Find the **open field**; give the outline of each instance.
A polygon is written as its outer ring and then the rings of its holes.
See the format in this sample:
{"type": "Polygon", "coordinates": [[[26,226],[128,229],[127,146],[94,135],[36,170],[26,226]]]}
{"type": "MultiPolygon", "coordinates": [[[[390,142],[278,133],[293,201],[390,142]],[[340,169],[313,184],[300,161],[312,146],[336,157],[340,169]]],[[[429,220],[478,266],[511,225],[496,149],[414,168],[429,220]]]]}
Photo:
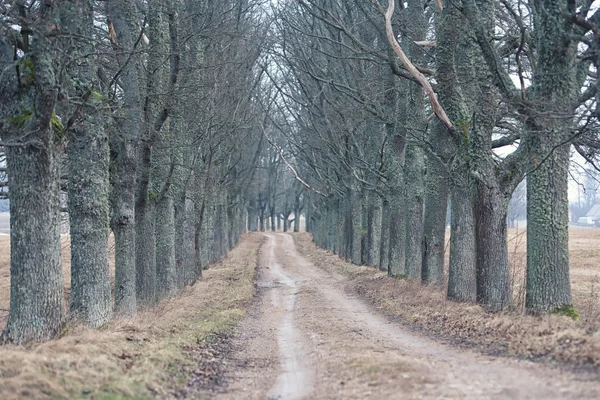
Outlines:
{"type": "MultiPolygon", "coordinates": [[[[105,399],[171,397],[182,390],[195,391],[194,385],[186,386],[193,372],[199,368],[195,355],[213,335],[228,332],[244,315],[244,311],[254,295],[253,281],[258,248],[263,240],[262,235],[243,235],[239,246],[220,262],[204,272],[203,279],[174,298],[159,304],[156,308],[142,312],[132,319],[116,319],[98,332],[78,326],[68,326],[63,337],[46,343],[24,347],[8,346],[0,347],[0,399],[30,398],[41,399],[65,399],[84,398],[105,399]]],[[[0,307],[8,307],[8,238],[0,238],[2,249],[0,261],[0,307]]],[[[63,245],[63,255],[66,280],[69,272],[68,246],[63,245]]]]}

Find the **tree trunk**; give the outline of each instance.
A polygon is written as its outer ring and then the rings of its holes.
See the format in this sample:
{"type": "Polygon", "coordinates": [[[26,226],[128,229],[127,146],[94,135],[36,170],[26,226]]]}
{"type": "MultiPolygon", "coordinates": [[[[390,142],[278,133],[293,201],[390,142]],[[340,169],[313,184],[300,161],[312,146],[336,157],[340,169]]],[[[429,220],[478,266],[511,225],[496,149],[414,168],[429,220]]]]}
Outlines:
{"type": "Polygon", "coordinates": [[[367,245],[367,265],[377,267],[380,265],[382,224],[382,202],[380,196],[376,193],[371,193],[369,197],[369,202],[367,232],[368,236],[367,245]]]}
{"type": "Polygon", "coordinates": [[[427,157],[427,176],[425,198],[423,249],[422,280],[423,284],[436,285],[442,285],[444,282],[444,260],[446,220],[448,201],[448,194],[447,175],[446,171],[437,160],[427,157]]]}
{"type": "Polygon", "coordinates": [[[277,228],[276,226],[277,220],[276,222],[277,217],[276,216],[275,211],[271,211],[270,217],[271,229],[272,232],[276,232],[277,228]]]}
{"type": "Polygon", "coordinates": [[[71,248],[71,280],[70,309],[77,319],[87,325],[96,328],[109,321],[112,314],[112,303],[111,286],[108,256],[109,216],[108,195],[108,144],[102,121],[89,117],[85,123],[74,128],[71,134],[67,152],[69,161],[69,205],[71,248]]]}
{"type": "Polygon", "coordinates": [[[360,265],[362,260],[362,205],[362,195],[358,188],[354,188],[350,193],[349,200],[350,233],[351,231],[350,240],[350,261],[355,264],[360,265]]]}
{"type": "Polygon", "coordinates": [[[293,231],[295,232],[299,232],[300,230],[300,211],[299,207],[297,208],[295,208],[294,213],[295,217],[294,218],[294,224],[293,231]]]}
{"type": "Polygon", "coordinates": [[[569,272],[568,229],[568,182],[569,146],[564,146],[551,150],[551,145],[543,145],[541,151],[535,153],[540,154],[552,151],[551,155],[527,177],[527,282],[526,307],[529,312],[536,313],[550,312],[561,307],[572,305],[569,272]]]}
{"type": "Polygon", "coordinates": [[[177,272],[175,252],[175,217],[173,199],[170,193],[163,196],[156,204],[155,224],[156,232],[156,279],[157,299],[160,300],[172,297],[177,293],[177,272]]]}
{"type": "Polygon", "coordinates": [[[156,304],[156,245],[155,214],[156,206],[153,199],[137,202],[135,212],[136,252],[136,291],[138,306],[150,306],[156,304]]]}
{"type": "MultiPolygon", "coordinates": [[[[475,199],[473,187],[468,179],[453,182],[452,188],[451,213],[450,259],[448,289],[448,298],[459,301],[475,301],[477,293],[476,274],[475,225],[474,203],[475,199]]],[[[457,176],[457,180],[463,179],[457,176]]]]}
{"type": "Polygon", "coordinates": [[[576,82],[576,60],[577,42],[571,21],[555,17],[565,13],[574,14],[575,2],[568,0],[539,0],[534,6],[535,41],[538,54],[538,61],[533,75],[532,96],[538,107],[537,114],[527,123],[531,133],[527,143],[531,170],[527,178],[527,284],[526,307],[529,312],[536,313],[550,312],[563,307],[572,305],[569,271],[568,228],[568,173],[570,145],[564,145],[571,133],[573,109],[578,93],[576,82]]]}
{"type": "Polygon", "coordinates": [[[390,233],[389,266],[388,273],[392,276],[405,276],[406,272],[405,267],[406,233],[406,207],[404,195],[404,179],[402,170],[400,170],[398,180],[398,185],[392,188],[390,194],[390,233]]]}
{"type": "Polygon", "coordinates": [[[390,208],[388,199],[386,198],[390,195],[383,199],[382,208],[382,221],[381,240],[380,259],[379,270],[387,272],[389,267],[389,259],[390,237],[390,208]]]}
{"type": "MultiPolygon", "coordinates": [[[[7,324],[2,338],[16,344],[47,340],[56,336],[62,330],[65,313],[62,268],[60,248],[59,181],[59,161],[53,146],[52,132],[49,122],[35,121],[36,128],[43,131],[36,134],[46,136],[44,149],[33,145],[6,147],[8,173],[10,177],[10,228],[11,244],[10,267],[11,284],[10,297],[10,310],[7,324]]],[[[28,124],[27,127],[33,131],[34,126],[28,124]]]]}
{"type": "MultiPolygon", "coordinates": [[[[69,142],[67,149],[69,168],[68,204],[69,209],[71,247],[71,275],[70,312],[81,322],[88,326],[96,328],[108,322],[112,315],[112,304],[111,285],[108,256],[109,216],[109,152],[107,135],[104,129],[104,116],[96,110],[102,107],[101,101],[93,97],[85,100],[86,105],[82,112],[83,117],[75,120],[68,133],[69,142]]],[[[62,6],[61,19],[64,29],[76,37],[88,37],[93,35],[94,27],[92,3],[88,2],[71,3],[65,2],[62,6]]],[[[82,98],[86,94],[81,91],[99,91],[93,57],[83,57],[80,62],[68,64],[67,72],[69,76],[69,94],[74,98],[82,98]],[[74,79],[86,88],[71,86],[74,79]]],[[[71,39],[67,41],[69,50],[78,56],[93,54],[94,48],[89,42],[71,39]]]]}
{"type": "Polygon", "coordinates": [[[256,200],[252,200],[249,202],[248,211],[248,230],[252,232],[254,232],[258,231],[258,212],[256,204],[256,200]]]}
{"type": "Polygon", "coordinates": [[[424,178],[425,161],[423,152],[417,145],[409,143],[406,149],[406,161],[405,165],[406,177],[406,240],[405,264],[407,279],[422,281],[422,267],[423,263],[422,256],[423,230],[424,219],[423,214],[425,185],[424,178]]]}
{"type": "Polygon", "coordinates": [[[115,245],[115,311],[120,315],[133,316],[136,312],[136,267],[135,198],[137,167],[137,152],[142,123],[141,99],[137,67],[138,57],[135,53],[129,54],[135,43],[133,22],[135,18],[132,3],[124,0],[107,2],[107,13],[115,29],[118,56],[123,66],[120,77],[120,81],[123,92],[123,104],[116,122],[117,128],[110,138],[112,163],[114,168],[111,172],[112,195],[111,200],[111,227],[114,233],[115,245]]]}
{"type": "Polygon", "coordinates": [[[476,209],[477,267],[477,302],[490,310],[496,311],[504,309],[510,302],[511,298],[507,244],[507,226],[506,222],[507,216],[508,199],[499,191],[497,186],[493,188],[480,182],[478,190],[478,196],[476,209]]]}

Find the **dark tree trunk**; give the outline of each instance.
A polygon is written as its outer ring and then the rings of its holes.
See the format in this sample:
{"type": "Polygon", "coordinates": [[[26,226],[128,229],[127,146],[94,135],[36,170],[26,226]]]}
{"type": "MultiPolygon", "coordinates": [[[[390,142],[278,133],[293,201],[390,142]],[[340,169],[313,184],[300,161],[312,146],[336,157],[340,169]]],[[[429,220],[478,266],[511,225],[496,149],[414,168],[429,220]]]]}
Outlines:
{"type": "Polygon", "coordinates": [[[295,232],[299,232],[300,230],[300,211],[299,207],[294,209],[294,224],[293,231],[295,232]]]}
{"type": "Polygon", "coordinates": [[[499,192],[498,187],[490,187],[485,184],[479,183],[476,211],[477,263],[477,302],[492,310],[502,310],[510,304],[510,286],[507,243],[507,224],[506,224],[508,200],[503,193],[499,192]]]}

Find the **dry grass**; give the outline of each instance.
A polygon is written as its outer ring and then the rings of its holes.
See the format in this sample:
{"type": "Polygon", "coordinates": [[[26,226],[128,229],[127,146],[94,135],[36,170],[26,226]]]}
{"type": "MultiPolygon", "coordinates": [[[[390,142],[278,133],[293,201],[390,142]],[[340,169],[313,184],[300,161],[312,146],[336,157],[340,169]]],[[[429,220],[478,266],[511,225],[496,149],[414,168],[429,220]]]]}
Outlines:
{"type": "Polygon", "coordinates": [[[598,275],[600,271],[600,252],[592,249],[600,249],[600,230],[572,229],[570,235],[571,273],[574,303],[582,315],[582,321],[574,321],[567,317],[554,315],[544,316],[534,316],[524,315],[522,308],[524,300],[525,241],[524,232],[510,231],[509,250],[512,267],[514,306],[511,310],[500,314],[488,313],[479,306],[449,301],[445,298],[444,291],[431,287],[427,287],[405,280],[388,278],[386,274],[372,268],[353,265],[326,251],[316,247],[308,234],[296,234],[295,239],[299,251],[317,266],[349,277],[359,293],[380,310],[409,324],[431,333],[450,337],[461,342],[484,346],[490,350],[533,358],[545,357],[578,366],[589,366],[600,367],[600,308],[598,275]]]}
{"type": "MultiPolygon", "coordinates": [[[[204,273],[204,278],[194,286],[186,289],[177,297],[159,304],[156,308],[139,313],[136,318],[115,320],[99,332],[80,327],[71,327],[62,338],[42,344],[25,347],[5,346],[0,348],[0,398],[7,399],[28,397],[37,399],[78,398],[110,399],[131,398],[169,397],[169,393],[186,380],[186,375],[194,366],[186,353],[186,348],[202,341],[212,334],[227,331],[239,321],[254,294],[253,280],[258,248],[262,240],[261,235],[245,235],[238,246],[223,260],[204,273]]],[[[6,259],[2,257],[0,267],[0,288],[7,288],[6,259]]],[[[0,301],[5,302],[8,298],[2,289],[0,301]]]]}

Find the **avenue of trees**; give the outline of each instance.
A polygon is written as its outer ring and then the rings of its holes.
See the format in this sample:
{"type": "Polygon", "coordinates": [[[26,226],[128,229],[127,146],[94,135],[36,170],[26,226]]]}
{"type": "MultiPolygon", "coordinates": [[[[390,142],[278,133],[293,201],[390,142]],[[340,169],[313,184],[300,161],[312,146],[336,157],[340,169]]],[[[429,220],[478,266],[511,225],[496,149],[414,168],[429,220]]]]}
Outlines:
{"type": "Polygon", "coordinates": [[[60,333],[68,317],[92,327],[100,327],[115,315],[134,316],[136,311],[170,297],[200,279],[203,268],[225,255],[246,228],[246,201],[261,150],[261,109],[253,94],[262,72],[257,66],[266,32],[259,1],[123,0],[96,1],[88,0],[16,0],[0,2],[0,136],[7,169],[11,221],[10,312],[2,340],[16,344],[49,339],[60,333]],[[69,214],[71,254],[71,292],[66,305],[61,260],[61,211],[69,214]],[[109,234],[114,234],[115,273],[112,285],[109,265],[109,234]]]}
{"type": "Polygon", "coordinates": [[[570,157],[577,153],[592,169],[597,166],[599,100],[597,87],[600,39],[600,14],[589,0],[71,0],[1,0],[0,5],[0,129],[2,196],[10,198],[11,279],[10,312],[1,341],[16,343],[46,340],[59,334],[69,318],[97,329],[116,315],[128,316],[170,297],[200,279],[204,268],[223,257],[244,231],[299,230],[301,218],[317,244],[354,263],[378,267],[393,276],[446,288],[448,299],[477,303],[491,311],[501,311],[512,305],[506,222],[527,215],[526,311],[537,314],[572,309],[568,247],[568,186],[570,157]],[[71,291],[66,305],[61,260],[61,215],[68,213],[71,250],[71,291]],[[450,222],[449,271],[444,271],[447,218],[450,222]],[[526,209],[508,215],[510,201],[521,203],[526,197],[526,209]],[[109,269],[109,245],[114,239],[114,282],[109,269]]]}
{"type": "Polygon", "coordinates": [[[518,195],[527,197],[527,237],[526,310],[532,314],[572,310],[569,276],[568,231],[568,185],[570,156],[575,152],[595,167],[598,139],[598,78],[600,14],[589,0],[410,0],[398,2],[381,0],[279,0],[272,29],[276,45],[269,50],[266,71],[278,97],[269,118],[280,134],[279,146],[284,147],[305,185],[304,212],[315,242],[352,262],[379,267],[391,275],[441,287],[445,283],[444,260],[447,212],[451,219],[447,295],[452,300],[477,303],[491,311],[504,310],[512,304],[509,260],[507,246],[507,211],[512,194],[522,181],[525,186],[518,195]]]}

